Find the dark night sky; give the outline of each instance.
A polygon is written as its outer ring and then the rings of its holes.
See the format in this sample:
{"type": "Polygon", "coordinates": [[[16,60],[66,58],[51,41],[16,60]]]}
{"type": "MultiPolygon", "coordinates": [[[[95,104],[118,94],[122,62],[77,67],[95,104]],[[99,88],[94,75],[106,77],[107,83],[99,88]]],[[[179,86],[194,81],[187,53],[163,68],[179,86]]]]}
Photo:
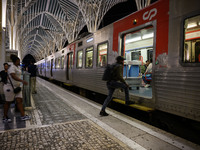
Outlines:
{"type": "MultiPolygon", "coordinates": [[[[130,14],[136,11],[137,10],[135,0],[127,0],[126,2],[120,3],[114,6],[108,11],[104,17],[100,26],[100,28],[101,28],[110,24],[130,14]]],[[[32,61],[33,59],[33,57],[31,55],[27,55],[23,60],[24,63],[29,63],[31,59],[32,61]]],[[[87,27],[85,26],[81,32],[80,33],[80,34],[84,32],[87,32],[87,27]]],[[[151,0],[151,4],[152,3],[156,1],[158,0],[151,0]]]]}

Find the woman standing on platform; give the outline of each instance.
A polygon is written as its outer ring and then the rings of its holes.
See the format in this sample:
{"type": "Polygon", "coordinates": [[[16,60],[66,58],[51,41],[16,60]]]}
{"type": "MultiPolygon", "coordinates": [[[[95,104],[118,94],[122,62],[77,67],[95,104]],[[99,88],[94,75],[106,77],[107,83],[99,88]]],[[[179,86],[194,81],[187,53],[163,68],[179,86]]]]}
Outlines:
{"type": "Polygon", "coordinates": [[[25,115],[22,102],[22,91],[17,92],[19,93],[14,93],[14,88],[20,87],[20,84],[23,83],[25,85],[29,84],[25,81],[21,79],[21,70],[19,66],[20,64],[20,60],[16,55],[12,55],[12,53],[10,57],[13,63],[9,69],[8,70],[8,77],[7,84],[4,84],[4,91],[6,102],[4,105],[4,113],[3,122],[11,122],[11,120],[8,116],[8,111],[10,107],[11,102],[15,99],[17,103],[18,110],[20,111],[21,115],[21,120],[29,120],[31,116],[25,115]]]}

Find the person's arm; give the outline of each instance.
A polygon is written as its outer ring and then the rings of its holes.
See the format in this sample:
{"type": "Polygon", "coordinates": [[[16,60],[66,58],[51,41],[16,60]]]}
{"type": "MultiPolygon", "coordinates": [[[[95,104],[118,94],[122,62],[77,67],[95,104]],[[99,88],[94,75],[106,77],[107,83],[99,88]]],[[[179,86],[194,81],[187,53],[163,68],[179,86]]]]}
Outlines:
{"type": "Polygon", "coordinates": [[[121,65],[116,68],[117,70],[116,69],[117,75],[117,79],[118,77],[119,81],[123,83],[127,86],[129,86],[126,82],[123,77],[123,66],[121,65]]]}
{"type": "Polygon", "coordinates": [[[146,70],[145,74],[151,73],[150,69],[151,71],[152,69],[152,64],[149,64],[146,70]]]}
{"type": "Polygon", "coordinates": [[[25,85],[29,84],[24,80],[21,79],[17,77],[15,73],[10,73],[11,77],[15,80],[21,82],[25,85]]]}

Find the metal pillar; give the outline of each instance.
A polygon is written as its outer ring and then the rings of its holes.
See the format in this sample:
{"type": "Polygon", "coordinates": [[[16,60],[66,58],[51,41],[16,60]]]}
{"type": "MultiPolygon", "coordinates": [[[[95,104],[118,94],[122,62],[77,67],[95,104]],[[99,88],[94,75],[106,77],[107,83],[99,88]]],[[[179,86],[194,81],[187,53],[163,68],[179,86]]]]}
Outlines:
{"type": "Polygon", "coordinates": [[[5,69],[3,67],[3,63],[5,63],[6,52],[5,49],[5,37],[6,31],[5,30],[1,30],[1,35],[2,33],[1,40],[1,45],[0,58],[0,70],[1,70],[5,69]]]}

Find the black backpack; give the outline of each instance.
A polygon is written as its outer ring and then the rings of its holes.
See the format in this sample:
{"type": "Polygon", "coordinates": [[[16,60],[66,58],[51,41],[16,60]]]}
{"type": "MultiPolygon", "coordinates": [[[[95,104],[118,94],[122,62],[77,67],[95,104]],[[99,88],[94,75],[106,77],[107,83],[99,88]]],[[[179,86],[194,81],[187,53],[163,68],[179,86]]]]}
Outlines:
{"type": "Polygon", "coordinates": [[[108,64],[106,67],[106,69],[104,71],[102,78],[103,81],[111,81],[112,80],[112,76],[114,68],[115,68],[116,64],[111,64],[113,65],[108,64]]]}

